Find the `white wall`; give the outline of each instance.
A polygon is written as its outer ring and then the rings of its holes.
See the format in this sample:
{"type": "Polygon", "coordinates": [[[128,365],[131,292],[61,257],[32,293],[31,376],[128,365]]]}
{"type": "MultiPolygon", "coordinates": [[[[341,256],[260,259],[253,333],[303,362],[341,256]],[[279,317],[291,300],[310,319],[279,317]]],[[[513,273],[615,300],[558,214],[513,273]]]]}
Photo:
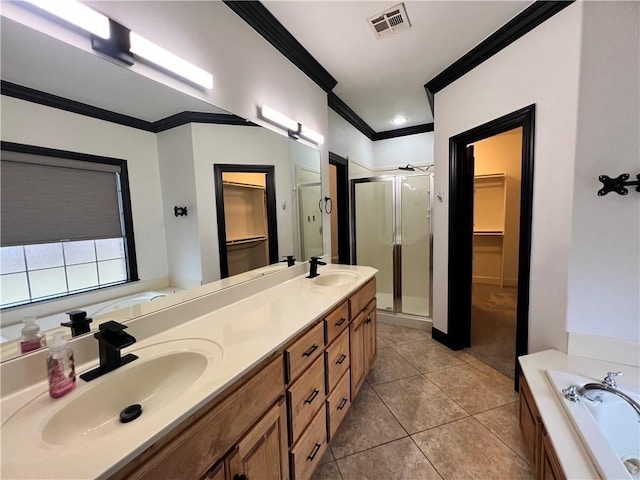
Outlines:
{"type": "Polygon", "coordinates": [[[202,269],[202,282],[207,283],[220,278],[220,270],[217,227],[217,219],[214,186],[214,172],[213,165],[217,163],[275,165],[275,171],[278,241],[279,252],[293,252],[292,208],[284,210],[280,207],[285,201],[289,206],[292,190],[289,167],[289,139],[262,128],[227,125],[193,124],[191,128],[193,145],[193,155],[197,204],[197,217],[199,226],[202,269]]]}
{"type": "MultiPolygon", "coordinates": [[[[1,119],[2,123],[1,138],[5,141],[122,159],[127,160],[138,269],[140,280],[148,280],[162,278],[165,285],[168,272],[157,147],[155,134],[8,97],[2,96],[1,119]]],[[[57,313],[55,299],[47,303],[50,313],[57,313]]],[[[110,299],[116,296],[123,287],[112,287],[110,299]]],[[[82,296],[82,301],[89,303],[94,302],[90,293],[82,296]]]]}
{"type": "Polygon", "coordinates": [[[434,132],[428,132],[419,134],[406,136],[383,140],[378,140],[373,143],[373,151],[375,170],[382,170],[406,165],[408,163],[419,166],[433,164],[434,140],[434,132]]]}
{"type": "Polygon", "coordinates": [[[536,104],[535,157],[529,319],[529,352],[535,352],[549,347],[566,351],[566,328],[567,288],[571,231],[578,94],[583,3],[577,1],[435,95],[435,189],[444,193],[443,202],[434,202],[434,327],[447,333],[448,226],[449,190],[449,138],[477,126],[531,104],[536,104]]]}
{"type": "Polygon", "coordinates": [[[374,168],[373,142],[334,111],[328,108],[329,133],[328,146],[328,150],[334,153],[366,167],[374,168]]]}
{"type": "Polygon", "coordinates": [[[630,173],[633,179],[640,171],[640,99],[639,88],[640,2],[585,2],[584,6],[575,169],[567,315],[567,328],[569,332],[616,337],[640,343],[640,195],[631,186],[627,197],[611,193],[599,198],[596,193],[602,185],[597,178],[602,174],[615,177],[622,173],[630,173]]]}
{"type": "Polygon", "coordinates": [[[171,286],[182,288],[192,288],[201,284],[202,272],[198,218],[198,207],[196,193],[191,129],[191,125],[184,125],[157,134],[157,138],[162,194],[162,201],[166,235],[167,253],[170,282],[171,286]],[[187,206],[188,215],[176,217],[174,213],[174,206],[187,206]]]}

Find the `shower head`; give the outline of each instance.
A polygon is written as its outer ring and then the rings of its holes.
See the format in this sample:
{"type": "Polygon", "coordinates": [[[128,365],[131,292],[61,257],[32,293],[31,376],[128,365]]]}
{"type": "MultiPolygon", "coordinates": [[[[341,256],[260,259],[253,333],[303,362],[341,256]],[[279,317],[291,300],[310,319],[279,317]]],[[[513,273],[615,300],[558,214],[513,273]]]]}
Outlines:
{"type": "Polygon", "coordinates": [[[408,164],[404,167],[401,166],[397,168],[400,170],[407,171],[415,171],[415,168],[409,164],[408,164]]]}

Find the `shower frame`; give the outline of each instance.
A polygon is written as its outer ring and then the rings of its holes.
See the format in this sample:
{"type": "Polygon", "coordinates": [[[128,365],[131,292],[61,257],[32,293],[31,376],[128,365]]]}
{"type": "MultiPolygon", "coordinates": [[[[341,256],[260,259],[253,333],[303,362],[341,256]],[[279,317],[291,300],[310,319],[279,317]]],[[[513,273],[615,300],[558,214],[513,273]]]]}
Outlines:
{"type": "Polygon", "coordinates": [[[429,285],[428,291],[429,299],[428,318],[432,318],[433,312],[433,228],[432,212],[434,197],[434,182],[433,171],[424,174],[406,175],[401,174],[389,175],[383,175],[352,179],[350,187],[351,207],[350,218],[352,263],[357,264],[356,206],[356,185],[361,183],[384,182],[391,182],[392,188],[392,218],[393,230],[392,249],[393,293],[393,311],[388,313],[404,315],[413,317],[426,318],[421,315],[402,312],[402,194],[401,181],[407,177],[420,177],[427,176],[429,183],[428,233],[429,253],[428,271],[429,285]]]}

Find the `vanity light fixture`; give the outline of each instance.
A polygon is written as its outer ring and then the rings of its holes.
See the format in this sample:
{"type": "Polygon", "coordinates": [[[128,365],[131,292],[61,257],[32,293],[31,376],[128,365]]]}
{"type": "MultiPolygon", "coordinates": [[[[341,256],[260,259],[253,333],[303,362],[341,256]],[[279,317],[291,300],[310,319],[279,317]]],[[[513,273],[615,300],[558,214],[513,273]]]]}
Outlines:
{"type": "Polygon", "coordinates": [[[301,126],[300,133],[300,135],[306,139],[311,141],[317,144],[321,144],[324,143],[324,137],[320,134],[304,126],[301,126]]]}
{"type": "Polygon", "coordinates": [[[160,67],[203,87],[209,89],[213,89],[213,76],[208,72],[192,64],[135,33],[136,32],[130,32],[130,52],[160,67]]]}
{"type": "Polygon", "coordinates": [[[286,129],[288,133],[289,137],[296,139],[296,140],[302,137],[317,144],[321,144],[325,141],[323,136],[279,112],[265,105],[261,106],[261,114],[262,118],[286,129]]]}
{"type": "Polygon", "coordinates": [[[73,0],[25,0],[30,4],[82,29],[106,40],[110,38],[110,29],[108,17],[88,7],[80,2],[73,0]]]}

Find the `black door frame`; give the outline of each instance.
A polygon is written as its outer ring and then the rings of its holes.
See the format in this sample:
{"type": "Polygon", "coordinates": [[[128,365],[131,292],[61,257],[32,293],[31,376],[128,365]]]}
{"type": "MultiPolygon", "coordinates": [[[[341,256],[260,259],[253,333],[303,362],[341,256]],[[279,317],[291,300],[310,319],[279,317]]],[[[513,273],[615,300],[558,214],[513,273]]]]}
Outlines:
{"type": "Polygon", "coordinates": [[[433,328],[433,338],[455,350],[470,346],[471,322],[473,221],[473,168],[469,167],[465,148],[472,143],[519,127],[523,128],[522,145],[521,196],[520,209],[517,310],[516,332],[516,373],[515,384],[517,390],[519,367],[517,357],[526,354],[528,350],[528,324],[531,242],[534,162],[535,103],[450,138],[449,142],[450,170],[450,184],[448,278],[448,334],[433,328]]]}
{"type": "Polygon", "coordinates": [[[275,188],[275,166],[271,165],[218,164],[214,164],[214,180],[217,220],[218,240],[221,278],[225,278],[229,276],[227,252],[226,239],[226,231],[222,175],[223,172],[246,173],[264,173],[266,176],[266,191],[267,221],[269,253],[269,263],[271,264],[279,262],[278,251],[277,224],[277,214],[275,188]]]}
{"type": "Polygon", "coordinates": [[[349,188],[348,159],[340,156],[332,152],[329,152],[329,164],[336,166],[337,180],[337,197],[336,202],[338,206],[338,262],[341,264],[351,264],[351,244],[349,236],[350,229],[349,222],[349,211],[350,207],[349,200],[349,188]]]}

